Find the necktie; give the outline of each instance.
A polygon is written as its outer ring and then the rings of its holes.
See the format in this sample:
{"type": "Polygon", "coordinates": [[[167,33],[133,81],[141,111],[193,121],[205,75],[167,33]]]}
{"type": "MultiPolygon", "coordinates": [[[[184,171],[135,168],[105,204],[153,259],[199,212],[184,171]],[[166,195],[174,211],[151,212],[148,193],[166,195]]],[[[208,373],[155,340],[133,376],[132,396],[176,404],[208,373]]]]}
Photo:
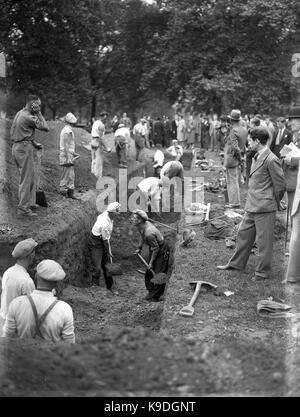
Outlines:
{"type": "Polygon", "coordinates": [[[279,145],[280,143],[282,132],[282,131],[280,128],[276,139],[276,145],[279,145]]]}

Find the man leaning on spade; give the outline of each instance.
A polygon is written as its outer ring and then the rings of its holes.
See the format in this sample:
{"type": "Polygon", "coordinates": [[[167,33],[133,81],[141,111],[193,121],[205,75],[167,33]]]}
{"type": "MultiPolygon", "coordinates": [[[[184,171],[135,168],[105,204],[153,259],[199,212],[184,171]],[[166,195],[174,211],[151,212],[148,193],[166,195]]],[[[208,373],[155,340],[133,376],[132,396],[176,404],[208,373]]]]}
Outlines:
{"type": "Polygon", "coordinates": [[[269,133],[267,129],[263,127],[257,127],[252,129],[250,133],[249,144],[252,150],[256,151],[252,164],[249,179],[248,192],[244,216],[238,232],[237,238],[236,249],[234,254],[226,265],[216,266],[220,270],[243,270],[246,266],[255,241],[258,248],[257,264],[253,281],[260,281],[270,278],[273,246],[276,211],[281,209],[280,202],[286,190],[286,185],[283,172],[280,161],[270,150],[267,146],[269,137],[269,133]]]}

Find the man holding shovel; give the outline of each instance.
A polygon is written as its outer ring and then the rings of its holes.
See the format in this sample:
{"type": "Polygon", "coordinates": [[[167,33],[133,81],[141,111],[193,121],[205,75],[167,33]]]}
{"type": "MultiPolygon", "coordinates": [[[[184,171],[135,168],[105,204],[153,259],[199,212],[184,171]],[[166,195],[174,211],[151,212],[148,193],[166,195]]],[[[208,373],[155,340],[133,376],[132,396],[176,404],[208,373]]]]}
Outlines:
{"type": "Polygon", "coordinates": [[[114,218],[120,214],[120,209],[121,205],[117,202],[110,203],[107,208],[103,213],[99,215],[92,229],[88,244],[91,254],[93,266],[92,284],[99,286],[99,282],[101,274],[101,269],[102,269],[107,289],[107,291],[114,295],[118,295],[118,292],[113,288],[114,284],[113,278],[110,273],[107,267],[112,258],[110,243],[111,234],[112,234],[114,218]]]}
{"type": "Polygon", "coordinates": [[[162,301],[162,297],[165,289],[165,283],[161,284],[156,284],[152,282],[155,274],[168,272],[170,252],[169,246],[160,232],[150,221],[146,213],[143,210],[137,209],[133,211],[131,221],[137,228],[140,234],[139,248],[137,249],[136,254],[140,254],[145,243],[148,246],[150,254],[147,269],[145,273],[145,285],[148,293],[144,300],[152,302],[162,301]]]}

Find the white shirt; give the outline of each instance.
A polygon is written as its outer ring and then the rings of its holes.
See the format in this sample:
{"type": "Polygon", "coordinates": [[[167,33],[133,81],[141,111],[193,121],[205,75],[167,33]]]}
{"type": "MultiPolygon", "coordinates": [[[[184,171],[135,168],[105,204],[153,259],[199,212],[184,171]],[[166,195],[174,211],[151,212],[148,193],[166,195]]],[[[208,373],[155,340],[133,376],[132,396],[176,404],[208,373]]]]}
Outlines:
{"type": "Polygon", "coordinates": [[[138,134],[144,136],[146,136],[147,132],[147,128],[146,124],[139,123],[135,125],[133,129],[133,135],[137,135],[138,134]]]}
{"type": "Polygon", "coordinates": [[[96,120],[93,124],[91,133],[92,137],[97,137],[102,138],[104,136],[105,132],[105,126],[102,122],[101,120],[96,120]]]}
{"type": "MultiPolygon", "coordinates": [[[[36,334],[36,324],[34,314],[30,303],[27,296],[20,296],[13,300],[9,307],[8,314],[3,330],[4,337],[33,338],[36,334]]],[[[72,309],[68,304],[63,301],[59,301],[49,313],[42,324],[40,329],[44,339],[54,342],[67,341],[70,343],[75,343],[74,322],[72,309]]],[[[40,317],[56,299],[52,292],[35,290],[31,295],[37,309],[38,317],[40,317]]]]}
{"type": "Polygon", "coordinates": [[[112,232],[113,228],[113,221],[111,220],[107,211],[104,211],[103,213],[99,215],[92,229],[92,234],[95,236],[101,236],[103,240],[109,240],[111,237],[112,232]]]}
{"type": "Polygon", "coordinates": [[[28,295],[32,293],[35,289],[34,283],[32,279],[24,267],[20,265],[16,264],[15,265],[6,270],[3,275],[2,280],[1,306],[0,315],[4,320],[6,319],[9,305],[15,298],[24,295],[28,295]]]}
{"type": "Polygon", "coordinates": [[[180,158],[183,154],[183,147],[180,145],[176,145],[176,148],[175,145],[173,145],[171,146],[167,149],[167,151],[171,156],[176,157],[178,156],[180,158]],[[176,149],[177,147],[177,151],[176,149]]]}
{"type": "Polygon", "coordinates": [[[119,128],[115,131],[115,137],[120,136],[124,136],[128,141],[130,138],[130,133],[129,128],[123,127],[119,128]]]}
{"type": "Polygon", "coordinates": [[[183,171],[183,167],[181,163],[178,161],[168,161],[163,167],[160,174],[160,177],[162,180],[163,176],[168,176],[170,170],[174,170],[175,175],[178,171],[183,171]]]}
{"type": "Polygon", "coordinates": [[[152,166],[156,167],[159,166],[163,166],[165,157],[164,158],[164,154],[161,150],[157,150],[154,155],[154,165],[152,166]]]}
{"type": "Polygon", "coordinates": [[[63,164],[71,161],[74,156],[75,150],[75,143],[74,134],[72,128],[68,125],[66,125],[62,130],[60,134],[60,163],[63,164]]]}
{"type": "Polygon", "coordinates": [[[151,197],[155,196],[159,196],[157,195],[160,194],[160,188],[159,183],[160,185],[160,179],[155,177],[148,177],[143,180],[138,184],[138,188],[144,193],[149,194],[150,192],[151,197]]]}

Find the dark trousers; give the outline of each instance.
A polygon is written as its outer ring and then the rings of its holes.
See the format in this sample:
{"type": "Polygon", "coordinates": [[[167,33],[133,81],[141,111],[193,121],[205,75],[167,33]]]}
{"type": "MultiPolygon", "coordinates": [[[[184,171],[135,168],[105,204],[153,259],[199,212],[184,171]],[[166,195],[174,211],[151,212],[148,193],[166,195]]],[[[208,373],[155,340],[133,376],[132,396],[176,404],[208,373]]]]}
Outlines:
{"type": "MultiPolygon", "coordinates": [[[[159,252],[153,264],[153,269],[156,274],[161,272],[166,274],[168,270],[169,262],[170,250],[168,245],[165,241],[161,247],[159,252]]],[[[156,284],[151,281],[153,275],[151,271],[147,270],[145,274],[145,284],[146,288],[151,296],[153,300],[158,301],[160,297],[164,294],[166,284],[156,284]]]]}
{"type": "Polygon", "coordinates": [[[126,146],[124,147],[120,147],[118,144],[116,147],[116,152],[118,160],[118,164],[121,164],[126,165],[127,163],[127,157],[126,146]]]}
{"type": "Polygon", "coordinates": [[[107,274],[106,265],[109,261],[109,255],[104,245],[104,243],[101,237],[97,237],[91,234],[89,241],[89,247],[91,255],[92,263],[92,282],[99,285],[101,274],[101,269],[102,269],[107,289],[111,289],[114,283],[113,278],[107,274]]]}

